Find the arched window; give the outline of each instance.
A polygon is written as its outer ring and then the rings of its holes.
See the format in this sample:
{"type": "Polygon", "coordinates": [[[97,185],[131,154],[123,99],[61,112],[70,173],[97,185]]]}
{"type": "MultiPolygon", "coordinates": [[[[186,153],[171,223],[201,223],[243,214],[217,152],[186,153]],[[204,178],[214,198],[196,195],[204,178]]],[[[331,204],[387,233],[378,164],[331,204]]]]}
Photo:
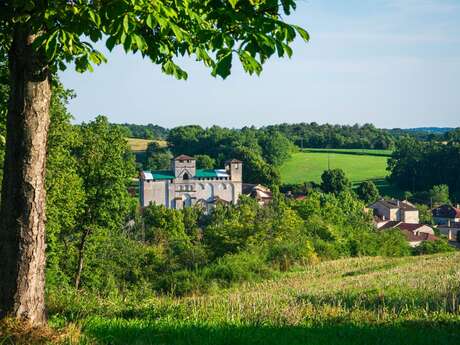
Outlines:
{"type": "Polygon", "coordinates": [[[185,180],[189,180],[190,178],[190,176],[187,172],[183,174],[183,179],[185,180]]]}

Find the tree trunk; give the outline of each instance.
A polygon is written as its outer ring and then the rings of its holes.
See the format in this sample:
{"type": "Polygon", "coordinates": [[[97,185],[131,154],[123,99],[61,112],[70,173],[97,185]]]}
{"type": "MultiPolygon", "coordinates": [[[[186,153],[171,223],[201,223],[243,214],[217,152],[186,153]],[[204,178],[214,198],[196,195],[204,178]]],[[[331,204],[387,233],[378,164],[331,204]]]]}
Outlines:
{"type": "Polygon", "coordinates": [[[45,174],[51,91],[48,67],[32,49],[31,44],[36,37],[23,28],[16,27],[11,48],[9,52],[10,84],[10,101],[7,122],[7,137],[0,217],[0,317],[11,316],[34,325],[40,325],[46,321],[44,296],[45,276],[45,202],[46,198],[45,183],[45,174]]]}
{"type": "Polygon", "coordinates": [[[87,236],[88,236],[90,231],[87,229],[85,229],[82,234],[81,240],[78,249],[78,259],[77,268],[75,276],[75,280],[74,284],[76,289],[78,290],[80,286],[81,277],[82,269],[83,271],[84,256],[84,252],[86,241],[87,236]]]}

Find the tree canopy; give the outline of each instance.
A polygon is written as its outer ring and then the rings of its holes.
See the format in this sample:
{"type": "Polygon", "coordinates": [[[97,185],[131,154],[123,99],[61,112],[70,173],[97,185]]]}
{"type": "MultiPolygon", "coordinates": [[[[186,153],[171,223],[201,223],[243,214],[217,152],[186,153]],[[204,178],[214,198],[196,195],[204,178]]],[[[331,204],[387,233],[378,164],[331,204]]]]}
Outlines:
{"type": "Polygon", "coordinates": [[[162,66],[162,71],[179,79],[187,79],[187,73],[176,64],[177,56],[193,56],[212,70],[212,74],[226,78],[230,73],[233,56],[237,56],[246,72],[259,74],[265,61],[275,53],[280,57],[292,55],[292,50],[289,46],[298,33],[305,41],[309,39],[308,33],[298,26],[286,24],[281,18],[281,14],[289,15],[296,7],[295,0],[201,0],[173,1],[125,0],[103,1],[76,0],[68,1],[29,1],[7,1],[0,4],[1,13],[0,18],[2,36],[8,41],[18,24],[26,26],[30,32],[39,35],[34,43],[36,48],[42,50],[54,70],[66,68],[66,63],[75,62],[76,71],[92,70],[94,66],[106,61],[104,55],[94,47],[94,43],[103,40],[110,51],[118,44],[127,52],[139,53],[153,62],[162,66]]]}
{"type": "Polygon", "coordinates": [[[340,169],[329,169],[331,170],[326,170],[322,173],[321,180],[322,180],[321,184],[321,188],[324,192],[338,194],[342,192],[347,191],[351,189],[351,183],[346,176],[344,171],[340,169]]]}

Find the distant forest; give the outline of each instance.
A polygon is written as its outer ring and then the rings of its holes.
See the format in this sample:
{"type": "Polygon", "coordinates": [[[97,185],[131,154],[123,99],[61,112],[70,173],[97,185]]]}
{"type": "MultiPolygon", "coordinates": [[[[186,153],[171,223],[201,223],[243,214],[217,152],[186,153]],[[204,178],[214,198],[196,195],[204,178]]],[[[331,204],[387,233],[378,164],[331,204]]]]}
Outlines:
{"type": "MultiPolygon", "coordinates": [[[[312,148],[346,148],[351,149],[355,148],[370,149],[394,149],[396,143],[403,137],[411,137],[419,141],[434,142],[439,142],[455,140],[460,136],[460,128],[450,128],[428,127],[403,129],[399,128],[389,129],[380,129],[371,124],[357,125],[341,125],[321,124],[313,123],[281,124],[268,126],[257,129],[254,127],[230,130],[236,132],[243,132],[249,130],[254,131],[271,132],[275,131],[285,135],[290,141],[299,147],[312,148]]],[[[160,126],[151,124],[143,125],[125,123],[116,125],[122,128],[127,137],[145,139],[160,139],[167,140],[171,130],[160,126]]],[[[196,128],[199,126],[192,126],[196,128]]]]}

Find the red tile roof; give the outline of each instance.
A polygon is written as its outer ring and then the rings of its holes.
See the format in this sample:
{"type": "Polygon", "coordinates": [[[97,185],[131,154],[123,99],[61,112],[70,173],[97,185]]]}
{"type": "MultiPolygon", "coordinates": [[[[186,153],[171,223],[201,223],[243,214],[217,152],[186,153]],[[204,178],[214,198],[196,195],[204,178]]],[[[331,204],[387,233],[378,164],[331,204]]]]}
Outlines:
{"type": "Polygon", "coordinates": [[[430,241],[434,241],[438,239],[437,237],[431,234],[425,233],[420,233],[417,235],[412,232],[413,231],[405,230],[401,230],[402,232],[406,237],[409,242],[413,242],[430,241]]]}
{"type": "Polygon", "coordinates": [[[379,228],[382,230],[395,228],[397,225],[401,223],[402,222],[396,221],[389,221],[386,223],[381,227],[379,228]]]}
{"type": "Polygon", "coordinates": [[[405,223],[401,223],[396,226],[402,230],[406,230],[414,232],[415,231],[423,226],[422,224],[413,224],[405,223]]]}

